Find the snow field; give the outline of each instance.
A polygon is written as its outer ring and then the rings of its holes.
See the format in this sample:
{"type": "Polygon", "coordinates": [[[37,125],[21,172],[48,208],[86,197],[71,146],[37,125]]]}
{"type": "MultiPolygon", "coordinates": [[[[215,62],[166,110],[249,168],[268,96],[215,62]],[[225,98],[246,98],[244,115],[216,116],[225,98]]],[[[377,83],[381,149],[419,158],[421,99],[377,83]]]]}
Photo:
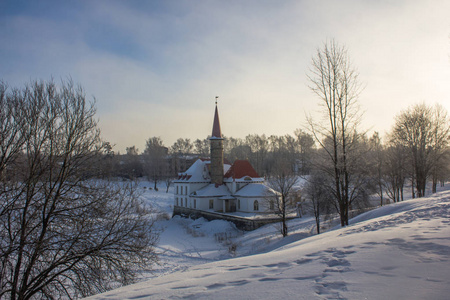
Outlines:
{"type": "Polygon", "coordinates": [[[218,242],[212,235],[218,232],[224,232],[228,225],[199,220],[175,219],[158,223],[166,228],[161,236],[160,249],[166,251],[161,260],[168,264],[158,275],[171,273],[92,297],[96,299],[278,299],[447,299],[450,294],[450,191],[444,191],[427,198],[417,199],[389,205],[363,214],[351,220],[350,226],[311,236],[314,230],[314,222],[312,218],[299,219],[291,224],[291,235],[284,239],[280,238],[275,225],[269,225],[252,232],[238,233],[231,241],[238,244],[235,255],[248,255],[233,258],[226,243],[218,242]],[[186,232],[187,225],[199,232],[196,237],[186,232]]]}

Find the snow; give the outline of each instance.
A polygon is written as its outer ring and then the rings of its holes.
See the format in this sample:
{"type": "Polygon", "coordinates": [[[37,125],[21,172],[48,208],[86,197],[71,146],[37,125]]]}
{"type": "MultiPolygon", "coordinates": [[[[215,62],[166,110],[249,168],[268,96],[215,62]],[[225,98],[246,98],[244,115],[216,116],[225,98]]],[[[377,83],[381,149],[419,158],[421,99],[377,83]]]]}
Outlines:
{"type": "MultiPolygon", "coordinates": [[[[365,213],[351,220],[349,226],[314,235],[314,220],[310,217],[289,221],[290,236],[283,239],[278,233],[277,225],[269,225],[254,231],[244,233],[237,230],[228,222],[184,219],[178,217],[157,223],[164,229],[158,248],[161,253],[161,265],[156,267],[151,279],[91,297],[95,299],[275,299],[448,299],[450,292],[450,191],[444,191],[427,198],[415,199],[385,206],[365,213]]],[[[173,195],[166,198],[165,193],[146,190],[143,195],[144,201],[154,201],[156,207],[170,211],[173,195]]]]}
{"type": "Polygon", "coordinates": [[[209,164],[209,161],[202,161],[201,159],[197,159],[191,167],[184,173],[181,174],[184,175],[188,175],[192,176],[185,180],[176,180],[176,182],[207,182],[211,181],[205,176],[204,172],[206,164],[209,164]]]}
{"type": "MultiPolygon", "coordinates": [[[[210,163],[210,161],[208,160],[197,159],[187,171],[183,173],[180,173],[180,175],[186,175],[187,177],[183,179],[176,180],[174,181],[178,183],[193,182],[211,182],[210,177],[207,171],[207,167],[210,163]]],[[[227,164],[223,165],[224,170],[224,174],[230,169],[231,165],[227,164]]]]}
{"type": "Polygon", "coordinates": [[[263,184],[249,184],[243,187],[235,193],[235,196],[244,197],[261,197],[261,195],[273,195],[276,193],[271,189],[263,184]]]}
{"type": "Polygon", "coordinates": [[[217,186],[214,184],[207,185],[207,186],[196,191],[194,195],[198,197],[210,197],[227,196],[231,196],[231,194],[227,187],[225,185],[221,185],[217,186]]]}

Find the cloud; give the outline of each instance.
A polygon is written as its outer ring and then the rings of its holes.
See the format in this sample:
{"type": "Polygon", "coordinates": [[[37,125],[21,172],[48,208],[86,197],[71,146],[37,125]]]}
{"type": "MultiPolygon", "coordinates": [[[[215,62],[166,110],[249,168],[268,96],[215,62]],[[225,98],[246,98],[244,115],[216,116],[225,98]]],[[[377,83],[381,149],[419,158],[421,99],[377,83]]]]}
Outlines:
{"type": "Polygon", "coordinates": [[[160,135],[168,145],[180,137],[203,138],[211,132],[214,97],[218,94],[223,131],[226,136],[243,137],[249,134],[289,134],[304,124],[304,113],[317,111],[317,98],[308,90],[306,77],[312,56],[328,37],[348,46],[351,59],[360,72],[360,79],[367,86],[361,96],[361,108],[366,111],[364,126],[383,132],[389,129],[397,112],[411,104],[423,101],[450,103],[449,66],[450,43],[449,38],[450,19],[445,14],[450,8],[448,2],[406,1],[281,1],[148,1],[87,1],[74,4],[53,1],[47,10],[36,4],[23,9],[7,10],[0,18],[0,52],[1,78],[18,87],[31,79],[70,76],[84,87],[88,96],[96,96],[100,122],[104,135],[122,151],[128,146],[135,145],[142,150],[146,138],[160,135]]]}

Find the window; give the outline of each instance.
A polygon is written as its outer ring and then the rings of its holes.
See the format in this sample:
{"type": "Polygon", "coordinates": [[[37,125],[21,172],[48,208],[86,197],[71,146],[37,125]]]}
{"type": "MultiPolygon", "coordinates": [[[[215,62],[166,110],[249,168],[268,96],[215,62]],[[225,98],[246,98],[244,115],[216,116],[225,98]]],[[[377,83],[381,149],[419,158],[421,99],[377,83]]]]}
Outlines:
{"type": "Polygon", "coordinates": [[[179,188],[177,184],[176,190],[176,194],[180,193],[179,192],[179,188]]]}
{"type": "Polygon", "coordinates": [[[186,185],[185,188],[185,195],[188,195],[188,189],[186,185]]]}
{"type": "Polygon", "coordinates": [[[239,210],[240,208],[240,199],[238,199],[238,204],[237,205],[239,210]]]}
{"type": "Polygon", "coordinates": [[[193,207],[195,210],[196,206],[196,199],[194,199],[194,207],[193,207]]]}
{"type": "Polygon", "coordinates": [[[257,200],[255,200],[254,203],[254,211],[258,211],[259,209],[259,204],[257,200]]]}
{"type": "Polygon", "coordinates": [[[209,209],[213,209],[214,207],[214,201],[215,200],[211,199],[209,201],[209,209]]]}
{"type": "Polygon", "coordinates": [[[274,209],[274,201],[270,201],[270,205],[269,209],[273,211],[274,209]]]}

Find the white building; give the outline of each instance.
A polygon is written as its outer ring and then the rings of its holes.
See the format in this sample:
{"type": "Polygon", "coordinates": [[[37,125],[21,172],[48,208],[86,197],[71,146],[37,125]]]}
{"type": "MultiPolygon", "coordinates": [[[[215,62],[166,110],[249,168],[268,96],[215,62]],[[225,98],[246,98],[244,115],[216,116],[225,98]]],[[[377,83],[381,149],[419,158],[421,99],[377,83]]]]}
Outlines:
{"type": "Polygon", "coordinates": [[[175,207],[183,207],[198,210],[216,212],[243,212],[260,213],[274,211],[270,199],[275,195],[273,191],[265,185],[264,179],[260,177],[251,165],[247,160],[236,160],[232,165],[224,164],[223,155],[223,140],[221,132],[218,111],[216,103],[212,135],[210,139],[211,147],[211,158],[206,160],[204,159],[198,159],[185,173],[180,173],[177,179],[174,183],[175,188],[174,203],[175,207]]]}

